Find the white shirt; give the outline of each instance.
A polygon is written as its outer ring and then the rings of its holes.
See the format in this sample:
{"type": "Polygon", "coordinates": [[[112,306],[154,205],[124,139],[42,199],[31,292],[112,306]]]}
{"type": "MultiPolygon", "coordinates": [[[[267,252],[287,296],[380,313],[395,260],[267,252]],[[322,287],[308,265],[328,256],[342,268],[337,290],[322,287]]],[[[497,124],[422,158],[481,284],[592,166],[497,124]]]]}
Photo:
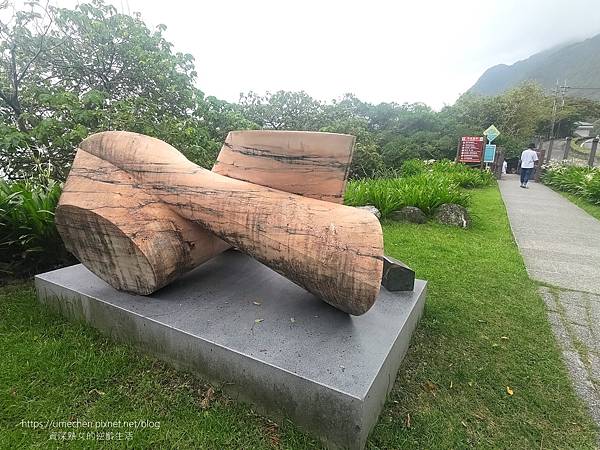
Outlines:
{"type": "Polygon", "coordinates": [[[535,162],[539,160],[538,159],[537,152],[531,149],[527,149],[522,152],[521,157],[521,167],[524,168],[532,168],[535,166],[535,162]]]}
{"type": "Polygon", "coordinates": [[[506,174],[507,172],[507,162],[505,161],[503,161],[502,172],[502,174],[506,174]]]}

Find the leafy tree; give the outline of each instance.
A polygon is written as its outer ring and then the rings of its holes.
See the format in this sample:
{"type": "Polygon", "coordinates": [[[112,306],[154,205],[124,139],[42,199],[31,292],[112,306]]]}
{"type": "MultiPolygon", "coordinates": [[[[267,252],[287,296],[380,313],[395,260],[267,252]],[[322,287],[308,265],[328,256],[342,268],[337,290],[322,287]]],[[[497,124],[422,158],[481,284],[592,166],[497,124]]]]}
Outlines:
{"type": "Polygon", "coordinates": [[[142,133],[160,138],[173,145],[200,165],[211,166],[227,131],[236,128],[256,127],[241,115],[238,107],[213,98],[205,99],[203,93],[195,87],[196,73],[191,55],[172,52],[172,44],[163,39],[164,25],[149,30],[140,17],[123,15],[101,0],[94,0],[71,9],[40,6],[39,1],[33,1],[26,10],[15,12],[10,20],[0,24],[2,68],[0,72],[0,162],[6,169],[4,175],[13,178],[23,178],[34,164],[49,163],[58,179],[64,179],[77,144],[91,132],[119,129],[142,133]]]}
{"type": "Polygon", "coordinates": [[[250,120],[265,129],[282,130],[298,130],[317,131],[322,125],[323,108],[320,102],[314,99],[303,91],[297,92],[279,91],[272,94],[268,92],[263,97],[251,91],[240,96],[240,104],[242,113],[250,120]]]}

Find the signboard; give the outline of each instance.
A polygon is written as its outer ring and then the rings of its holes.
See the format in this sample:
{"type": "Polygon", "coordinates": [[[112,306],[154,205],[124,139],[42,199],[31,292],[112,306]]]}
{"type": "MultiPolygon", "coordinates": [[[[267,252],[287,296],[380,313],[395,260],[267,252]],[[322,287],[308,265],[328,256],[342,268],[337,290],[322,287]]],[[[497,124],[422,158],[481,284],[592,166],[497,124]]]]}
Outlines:
{"type": "Polygon", "coordinates": [[[498,137],[500,133],[498,129],[493,125],[492,125],[486,129],[483,133],[487,138],[489,143],[491,143],[494,139],[498,137]]]}
{"type": "Polygon", "coordinates": [[[495,158],[496,150],[496,145],[492,144],[487,144],[485,145],[484,156],[484,162],[486,163],[490,163],[494,162],[495,158]]]}
{"type": "Polygon", "coordinates": [[[484,137],[480,136],[466,136],[461,138],[459,150],[459,156],[458,161],[465,163],[480,163],[482,159],[483,148],[484,144],[484,137]]]}

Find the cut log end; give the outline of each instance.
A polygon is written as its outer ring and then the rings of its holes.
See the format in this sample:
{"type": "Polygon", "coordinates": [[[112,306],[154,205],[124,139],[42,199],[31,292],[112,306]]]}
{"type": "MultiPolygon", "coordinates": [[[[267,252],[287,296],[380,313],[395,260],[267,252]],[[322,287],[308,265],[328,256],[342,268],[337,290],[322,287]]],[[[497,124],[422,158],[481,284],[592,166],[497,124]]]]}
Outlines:
{"type": "Polygon", "coordinates": [[[164,275],[158,278],[149,260],[132,239],[123,232],[117,225],[91,210],[69,205],[58,205],[55,214],[55,222],[68,250],[85,266],[91,271],[116,289],[143,295],[148,295],[165,285],[168,281],[164,275]]]}

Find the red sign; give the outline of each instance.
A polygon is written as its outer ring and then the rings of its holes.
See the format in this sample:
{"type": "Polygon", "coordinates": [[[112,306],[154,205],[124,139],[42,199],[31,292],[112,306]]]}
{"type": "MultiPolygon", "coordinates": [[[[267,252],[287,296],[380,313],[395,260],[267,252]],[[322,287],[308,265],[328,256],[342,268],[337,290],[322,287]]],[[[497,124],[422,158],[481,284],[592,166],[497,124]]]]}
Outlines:
{"type": "Polygon", "coordinates": [[[466,136],[461,138],[459,153],[459,162],[468,163],[480,163],[482,159],[484,143],[484,137],[474,136],[466,136]]]}

